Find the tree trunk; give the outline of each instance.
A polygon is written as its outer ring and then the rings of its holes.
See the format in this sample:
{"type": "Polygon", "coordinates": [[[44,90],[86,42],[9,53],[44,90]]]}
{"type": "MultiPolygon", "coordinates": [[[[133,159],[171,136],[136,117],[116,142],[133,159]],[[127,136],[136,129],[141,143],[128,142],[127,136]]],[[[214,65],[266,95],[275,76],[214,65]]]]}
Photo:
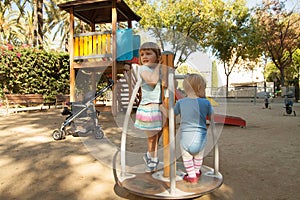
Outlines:
{"type": "Polygon", "coordinates": [[[37,28],[38,36],[38,47],[39,49],[43,49],[43,0],[38,0],[37,5],[37,20],[38,24],[37,28]]]}
{"type": "Polygon", "coordinates": [[[33,45],[34,47],[38,47],[39,49],[43,49],[43,0],[34,0],[34,34],[33,45]]]}
{"type": "Polygon", "coordinates": [[[296,101],[298,101],[300,97],[299,86],[299,75],[298,75],[295,82],[295,97],[296,101]]]}
{"type": "Polygon", "coordinates": [[[284,87],[285,85],[285,73],[283,68],[280,68],[280,79],[281,87],[284,87]]]}
{"type": "Polygon", "coordinates": [[[37,34],[38,36],[37,29],[38,20],[37,13],[37,8],[38,0],[34,0],[33,5],[34,5],[33,18],[33,28],[34,26],[33,35],[33,41],[32,45],[33,47],[37,47],[37,34]]]}
{"type": "Polygon", "coordinates": [[[229,75],[226,74],[226,98],[228,98],[229,92],[229,75]]]}

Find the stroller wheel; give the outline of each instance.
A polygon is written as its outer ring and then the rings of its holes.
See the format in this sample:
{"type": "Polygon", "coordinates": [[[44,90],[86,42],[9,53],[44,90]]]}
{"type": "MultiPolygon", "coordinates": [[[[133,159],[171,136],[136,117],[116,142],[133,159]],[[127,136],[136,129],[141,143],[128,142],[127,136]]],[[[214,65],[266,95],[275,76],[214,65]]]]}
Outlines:
{"type": "Polygon", "coordinates": [[[58,130],[54,130],[52,136],[54,139],[55,140],[61,140],[62,138],[62,132],[58,130]]]}
{"type": "Polygon", "coordinates": [[[95,131],[95,138],[98,139],[102,139],[104,136],[104,134],[101,128],[99,126],[95,131]]]}

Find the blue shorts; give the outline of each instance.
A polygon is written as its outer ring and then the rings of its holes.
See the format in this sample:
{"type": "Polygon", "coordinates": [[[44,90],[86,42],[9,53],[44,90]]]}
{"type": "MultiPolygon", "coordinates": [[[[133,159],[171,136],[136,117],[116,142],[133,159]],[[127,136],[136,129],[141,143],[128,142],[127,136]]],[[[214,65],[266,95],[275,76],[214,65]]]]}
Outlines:
{"type": "Polygon", "coordinates": [[[201,131],[203,132],[181,132],[180,144],[183,149],[192,155],[197,154],[204,149],[205,144],[207,139],[206,134],[207,132],[205,131],[201,131]]]}

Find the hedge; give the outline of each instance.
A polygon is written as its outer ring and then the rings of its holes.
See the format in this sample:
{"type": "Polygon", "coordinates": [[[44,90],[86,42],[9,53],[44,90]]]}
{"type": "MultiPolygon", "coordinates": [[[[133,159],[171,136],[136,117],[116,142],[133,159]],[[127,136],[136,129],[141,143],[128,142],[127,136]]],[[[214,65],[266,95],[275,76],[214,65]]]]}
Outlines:
{"type": "Polygon", "coordinates": [[[1,56],[0,61],[0,97],[3,98],[5,93],[35,94],[42,94],[46,100],[53,101],[58,93],[69,94],[69,55],[65,53],[53,52],[47,52],[47,51],[30,48],[5,46],[1,46],[0,49],[1,56]]]}

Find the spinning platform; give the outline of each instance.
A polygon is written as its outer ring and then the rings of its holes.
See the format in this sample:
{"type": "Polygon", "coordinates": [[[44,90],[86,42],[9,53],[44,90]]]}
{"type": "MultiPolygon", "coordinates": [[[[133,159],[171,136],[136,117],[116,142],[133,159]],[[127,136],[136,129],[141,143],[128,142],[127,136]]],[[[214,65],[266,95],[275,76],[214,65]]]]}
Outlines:
{"type": "MultiPolygon", "coordinates": [[[[199,183],[189,183],[183,180],[184,172],[184,167],[182,163],[177,163],[176,168],[177,168],[176,175],[176,190],[171,195],[170,188],[170,179],[163,176],[163,169],[153,173],[128,173],[124,176],[117,174],[118,184],[123,188],[136,195],[156,199],[187,199],[191,198],[198,197],[211,192],[221,186],[223,182],[223,176],[218,172],[215,176],[214,169],[204,165],[201,167],[202,174],[198,182],[199,183]]],[[[137,168],[144,168],[144,165],[138,165],[137,168]]],[[[160,165],[164,165],[161,162],[160,165]]]]}

